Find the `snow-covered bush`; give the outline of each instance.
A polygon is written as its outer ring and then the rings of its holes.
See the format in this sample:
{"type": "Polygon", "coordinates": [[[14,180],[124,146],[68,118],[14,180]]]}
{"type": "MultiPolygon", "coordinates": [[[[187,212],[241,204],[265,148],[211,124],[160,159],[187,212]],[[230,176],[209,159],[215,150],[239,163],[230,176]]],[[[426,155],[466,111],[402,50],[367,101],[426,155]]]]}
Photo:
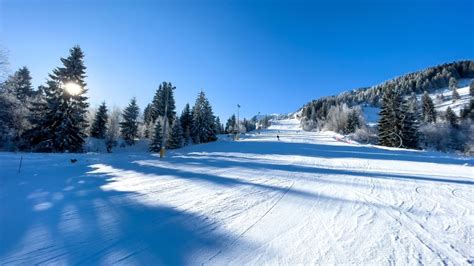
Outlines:
{"type": "Polygon", "coordinates": [[[349,134],[354,132],[364,124],[363,119],[361,108],[358,106],[350,108],[345,104],[339,105],[333,106],[328,110],[327,118],[324,122],[323,129],[340,133],[345,134],[349,134]]]}
{"type": "Polygon", "coordinates": [[[364,127],[359,128],[353,133],[349,135],[351,139],[363,144],[377,144],[378,142],[377,129],[378,128],[374,127],[362,126],[364,127]]]}

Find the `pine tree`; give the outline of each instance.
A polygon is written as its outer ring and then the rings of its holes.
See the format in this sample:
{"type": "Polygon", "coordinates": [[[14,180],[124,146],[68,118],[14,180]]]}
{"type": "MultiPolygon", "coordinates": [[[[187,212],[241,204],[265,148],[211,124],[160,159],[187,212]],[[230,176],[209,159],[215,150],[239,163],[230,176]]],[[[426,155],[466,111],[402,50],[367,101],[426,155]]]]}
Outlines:
{"type": "Polygon", "coordinates": [[[192,136],[195,143],[204,143],[217,140],[215,132],[215,120],[211,106],[203,91],[202,90],[199,94],[194,107],[193,116],[193,121],[192,136]]]}
{"type": "Polygon", "coordinates": [[[25,144],[23,136],[30,128],[30,124],[28,120],[30,106],[35,94],[31,85],[31,77],[29,71],[26,67],[22,67],[12,75],[8,77],[6,81],[0,85],[0,146],[8,146],[9,150],[23,149],[25,148],[25,144]]]}
{"type": "Polygon", "coordinates": [[[344,133],[347,134],[355,132],[360,126],[360,123],[359,116],[356,110],[351,110],[348,115],[348,118],[346,126],[344,130],[344,133]]]}
{"type": "Polygon", "coordinates": [[[167,145],[169,149],[177,149],[183,147],[184,140],[183,137],[183,132],[180,121],[177,117],[173,123],[169,139],[167,145]]]}
{"type": "Polygon", "coordinates": [[[156,121],[155,124],[154,132],[153,136],[152,141],[150,144],[149,150],[152,152],[159,152],[161,149],[163,137],[162,134],[162,130],[163,130],[159,121],[156,121]]]}
{"type": "Polygon", "coordinates": [[[222,134],[223,132],[222,125],[220,121],[220,119],[217,115],[215,118],[215,134],[222,134]]]}
{"type": "Polygon", "coordinates": [[[121,134],[126,143],[130,145],[134,144],[135,139],[138,135],[138,126],[139,108],[136,102],[136,98],[132,98],[128,106],[124,110],[122,114],[122,122],[120,122],[121,134]]]}
{"type": "Polygon", "coordinates": [[[455,87],[452,91],[452,101],[454,102],[460,99],[460,96],[456,88],[455,87]]]}
{"type": "Polygon", "coordinates": [[[23,103],[26,103],[28,98],[34,96],[34,91],[32,87],[31,81],[31,77],[30,72],[27,67],[23,67],[18,69],[15,73],[6,80],[4,85],[4,89],[13,93],[14,93],[18,100],[19,100],[23,103]]]}
{"type": "Polygon", "coordinates": [[[400,123],[402,143],[403,147],[417,149],[419,140],[418,127],[417,116],[416,112],[413,108],[410,100],[404,101],[401,107],[400,123]]]}
{"type": "Polygon", "coordinates": [[[187,103],[184,108],[181,114],[180,118],[180,122],[182,127],[183,133],[184,145],[189,145],[189,142],[190,144],[192,140],[191,133],[193,120],[193,116],[192,116],[189,104],[187,103]]]}
{"type": "Polygon", "coordinates": [[[70,55],[66,58],[60,58],[63,66],[54,69],[52,74],[50,74],[46,86],[43,87],[45,103],[46,107],[45,112],[34,127],[33,131],[39,134],[32,137],[36,139],[36,149],[44,151],[52,151],[65,152],[63,151],[77,152],[82,151],[82,146],[86,135],[84,131],[87,126],[86,115],[88,106],[87,97],[83,95],[87,92],[85,80],[85,72],[86,68],[83,61],[84,54],[78,45],[70,49],[70,55]],[[74,87],[74,91],[69,89],[74,87]]]}
{"type": "Polygon", "coordinates": [[[236,125],[236,116],[233,114],[227,121],[225,129],[226,134],[235,133],[236,125]]]}
{"type": "Polygon", "coordinates": [[[436,113],[433,102],[432,101],[427,91],[425,91],[422,97],[422,120],[426,123],[432,123],[436,122],[436,113]]]}
{"type": "Polygon", "coordinates": [[[100,139],[104,139],[107,131],[107,125],[108,117],[106,104],[104,101],[99,107],[99,108],[95,115],[90,131],[90,136],[96,138],[100,139]]]}
{"type": "Polygon", "coordinates": [[[151,114],[152,120],[154,123],[158,117],[164,117],[166,112],[167,119],[169,127],[172,123],[176,115],[175,106],[174,93],[175,87],[169,82],[163,82],[159,87],[156,92],[152,102],[152,110],[151,114]]]}
{"type": "Polygon", "coordinates": [[[385,92],[382,98],[382,105],[381,110],[379,114],[380,118],[378,125],[379,137],[379,144],[384,146],[393,147],[399,147],[402,143],[401,135],[402,127],[401,129],[402,123],[400,118],[401,98],[398,92],[388,88],[385,92]]]}
{"type": "Polygon", "coordinates": [[[445,114],[446,118],[446,121],[453,127],[457,128],[458,126],[458,118],[456,114],[452,110],[450,107],[448,107],[445,114]]]}
{"type": "Polygon", "coordinates": [[[449,89],[454,90],[457,88],[457,80],[455,78],[451,77],[449,80],[449,89]]]}

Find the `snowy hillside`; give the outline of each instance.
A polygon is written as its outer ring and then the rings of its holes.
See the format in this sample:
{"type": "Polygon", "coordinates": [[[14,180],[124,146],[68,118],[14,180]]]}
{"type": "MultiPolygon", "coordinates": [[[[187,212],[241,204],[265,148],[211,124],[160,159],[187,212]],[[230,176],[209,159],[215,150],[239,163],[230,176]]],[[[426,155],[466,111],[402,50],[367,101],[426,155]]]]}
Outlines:
{"type": "MultiPolygon", "coordinates": [[[[447,87],[441,89],[429,94],[432,99],[435,106],[436,112],[445,112],[449,106],[458,116],[462,108],[466,107],[469,103],[470,99],[469,90],[469,85],[470,79],[462,79],[458,81],[458,88],[457,90],[460,96],[459,100],[453,102],[452,97],[452,91],[447,87]],[[440,97],[442,94],[442,98],[440,97]]],[[[365,120],[367,124],[372,126],[377,124],[379,118],[378,115],[381,109],[374,107],[367,107],[362,108],[364,115],[365,120]]],[[[422,94],[417,95],[417,99],[420,103],[422,96],[422,94]]]]}
{"type": "Polygon", "coordinates": [[[123,264],[146,264],[150,265],[201,264],[219,265],[266,264],[443,264],[468,265],[474,262],[474,159],[458,157],[440,153],[403,150],[348,144],[334,140],[332,133],[302,132],[298,120],[276,120],[268,130],[247,135],[240,141],[223,141],[193,146],[170,152],[165,159],[143,152],[111,154],[42,154],[0,153],[0,264],[12,265],[25,264],[123,264]],[[18,174],[20,157],[23,157],[21,170],[18,174]],[[71,164],[70,158],[75,158],[79,161],[71,164]]]}

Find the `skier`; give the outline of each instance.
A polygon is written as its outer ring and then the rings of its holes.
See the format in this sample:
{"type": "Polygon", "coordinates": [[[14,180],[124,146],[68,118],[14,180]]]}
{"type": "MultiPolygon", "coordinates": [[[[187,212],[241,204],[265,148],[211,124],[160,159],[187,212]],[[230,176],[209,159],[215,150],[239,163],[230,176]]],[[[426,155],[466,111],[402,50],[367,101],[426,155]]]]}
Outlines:
{"type": "Polygon", "coordinates": [[[278,141],[280,141],[280,138],[278,134],[277,137],[278,141]]]}

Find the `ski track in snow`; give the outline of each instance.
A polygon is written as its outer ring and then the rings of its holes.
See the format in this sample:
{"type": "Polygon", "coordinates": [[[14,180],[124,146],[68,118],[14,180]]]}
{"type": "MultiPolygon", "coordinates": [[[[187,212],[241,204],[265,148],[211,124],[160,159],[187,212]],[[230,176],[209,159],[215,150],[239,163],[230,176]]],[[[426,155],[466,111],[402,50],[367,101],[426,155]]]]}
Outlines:
{"type": "Polygon", "coordinates": [[[56,264],[109,265],[157,264],[174,265],[179,264],[204,265],[279,264],[429,264],[468,265],[474,263],[474,159],[433,152],[411,151],[337,142],[330,132],[317,133],[300,131],[297,120],[278,120],[268,129],[246,135],[239,141],[220,140],[214,143],[192,146],[170,152],[164,160],[147,153],[91,154],[26,154],[0,153],[0,265],[56,264]],[[24,158],[21,173],[17,173],[20,156],[24,158]],[[73,157],[79,160],[74,165],[68,161],[73,157]]]}

